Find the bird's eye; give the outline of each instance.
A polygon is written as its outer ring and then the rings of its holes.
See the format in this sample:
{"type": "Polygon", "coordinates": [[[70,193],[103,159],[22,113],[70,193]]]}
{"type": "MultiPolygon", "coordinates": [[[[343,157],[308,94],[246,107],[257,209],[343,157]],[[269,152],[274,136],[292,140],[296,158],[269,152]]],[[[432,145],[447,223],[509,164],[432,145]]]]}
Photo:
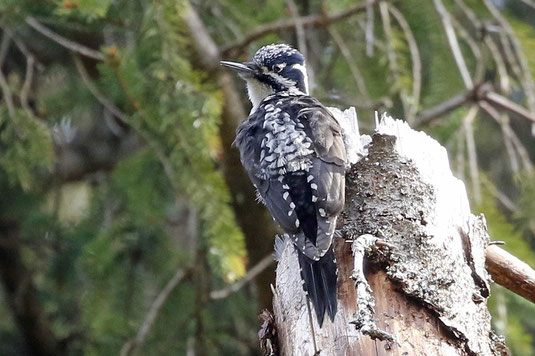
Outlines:
{"type": "Polygon", "coordinates": [[[284,65],[280,64],[277,64],[273,66],[273,71],[277,73],[279,73],[284,69],[284,65]]]}

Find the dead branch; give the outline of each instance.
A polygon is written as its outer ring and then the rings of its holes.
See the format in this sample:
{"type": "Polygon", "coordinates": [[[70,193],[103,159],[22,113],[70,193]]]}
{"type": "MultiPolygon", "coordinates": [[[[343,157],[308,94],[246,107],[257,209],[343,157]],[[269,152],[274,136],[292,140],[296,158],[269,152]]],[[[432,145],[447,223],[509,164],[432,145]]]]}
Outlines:
{"type": "Polygon", "coordinates": [[[472,88],[460,94],[456,95],[437,105],[420,113],[412,126],[415,128],[419,128],[426,125],[465,104],[471,102],[479,102],[484,100],[502,109],[507,110],[533,122],[535,122],[535,115],[523,107],[500,95],[492,90],[492,85],[489,83],[483,83],[472,88]]]}
{"type": "Polygon", "coordinates": [[[490,84],[487,83],[479,85],[472,89],[467,90],[429,109],[422,111],[417,117],[413,125],[414,128],[419,128],[428,125],[433,121],[452,111],[469,102],[476,101],[481,96],[480,92],[484,92],[490,89],[490,84]]]}
{"type": "Polygon", "coordinates": [[[209,293],[210,299],[214,300],[223,299],[240,290],[243,286],[247,284],[251,281],[268,267],[272,265],[274,261],[272,254],[265,257],[257,264],[248,271],[245,276],[240,279],[231,285],[223,289],[212,291],[209,293]]]}
{"type": "Polygon", "coordinates": [[[496,106],[509,111],[518,115],[526,119],[535,123],[535,112],[529,111],[523,107],[515,103],[503,96],[491,91],[488,91],[485,96],[485,100],[496,106]]]}
{"type": "Polygon", "coordinates": [[[527,264],[511,254],[499,247],[491,244],[486,251],[486,265],[494,281],[506,288],[530,301],[535,303],[535,271],[527,264]]]}
{"type": "MultiPolygon", "coordinates": [[[[223,56],[230,58],[236,57],[247,45],[256,40],[269,34],[284,31],[296,31],[296,26],[295,19],[278,21],[257,27],[256,29],[249,31],[247,36],[235,42],[222,47],[221,52],[223,56]]],[[[353,15],[366,11],[367,7],[375,5],[378,0],[370,0],[370,1],[356,5],[356,6],[332,15],[311,15],[300,17],[299,20],[303,27],[325,28],[333,23],[344,20],[353,15]]]]}

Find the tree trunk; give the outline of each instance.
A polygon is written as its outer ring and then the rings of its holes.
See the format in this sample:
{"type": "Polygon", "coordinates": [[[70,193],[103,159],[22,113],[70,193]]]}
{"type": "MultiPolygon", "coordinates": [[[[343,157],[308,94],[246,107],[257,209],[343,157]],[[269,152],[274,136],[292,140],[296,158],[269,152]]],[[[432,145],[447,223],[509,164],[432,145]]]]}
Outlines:
{"type": "MultiPolygon", "coordinates": [[[[346,204],[343,216],[343,237],[334,242],[338,266],[338,311],[333,323],[327,317],[321,329],[313,316],[311,328],[305,295],[301,287],[296,251],[291,243],[287,243],[279,257],[274,295],[274,311],[280,350],[285,355],[492,355],[507,354],[507,348],[491,329],[487,300],[489,296],[489,277],[485,268],[485,251],[490,241],[484,219],[471,214],[464,185],[452,175],[445,149],[425,134],[412,130],[405,123],[386,117],[381,120],[368,148],[368,155],[350,168],[346,178],[346,204]]],[[[358,143],[358,131],[350,130],[342,123],[346,136],[358,143]]]]}

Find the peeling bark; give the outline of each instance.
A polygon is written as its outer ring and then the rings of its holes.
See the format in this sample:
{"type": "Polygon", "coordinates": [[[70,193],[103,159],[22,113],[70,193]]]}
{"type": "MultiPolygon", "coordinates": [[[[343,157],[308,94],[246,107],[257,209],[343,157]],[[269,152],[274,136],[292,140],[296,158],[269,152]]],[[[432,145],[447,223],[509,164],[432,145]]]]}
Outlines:
{"type": "Polygon", "coordinates": [[[491,330],[490,317],[486,303],[489,296],[489,276],[485,268],[485,251],[490,241],[484,219],[471,214],[464,184],[452,175],[445,149],[425,134],[412,130],[405,123],[383,117],[368,147],[368,155],[352,166],[346,178],[346,202],[343,231],[347,240],[337,239],[335,252],[339,265],[338,283],[339,309],[333,324],[328,319],[320,330],[315,319],[312,330],[309,321],[305,297],[299,278],[296,252],[290,244],[284,249],[277,268],[277,286],[274,298],[274,310],[281,350],[286,355],[401,355],[495,355],[506,354],[507,350],[501,339],[491,330]],[[364,275],[372,290],[372,300],[356,294],[366,294],[366,289],[358,277],[359,271],[353,271],[360,265],[351,254],[351,245],[369,237],[379,239],[388,250],[369,248],[364,263],[364,275]],[[374,319],[361,317],[365,307],[375,311],[374,319]],[[357,279],[357,292],[351,278],[357,279]]]}

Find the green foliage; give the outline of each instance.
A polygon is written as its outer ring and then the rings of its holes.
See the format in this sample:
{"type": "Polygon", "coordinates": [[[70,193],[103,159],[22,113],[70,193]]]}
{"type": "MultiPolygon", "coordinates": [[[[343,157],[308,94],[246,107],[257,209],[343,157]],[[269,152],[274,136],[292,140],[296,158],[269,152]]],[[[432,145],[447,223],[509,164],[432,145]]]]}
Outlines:
{"type": "Polygon", "coordinates": [[[518,203],[519,209],[515,215],[515,217],[524,233],[529,235],[531,232],[531,247],[535,246],[535,182],[530,175],[521,175],[518,179],[520,187],[519,199],[518,203]]]}
{"type": "MultiPolygon", "coordinates": [[[[493,294],[500,294],[507,298],[498,298],[494,295],[489,301],[489,307],[494,317],[493,320],[494,325],[501,331],[505,333],[507,344],[512,350],[514,355],[533,355],[532,343],[533,341],[532,332],[535,326],[531,315],[535,315],[535,305],[527,301],[521,297],[498,286],[493,286],[493,294]],[[502,318],[504,309],[506,312],[506,317],[502,318]]],[[[535,266],[535,253],[533,249],[525,238],[525,234],[512,224],[496,205],[496,201],[493,199],[489,189],[484,189],[482,192],[483,202],[474,209],[485,214],[489,234],[493,240],[505,241],[503,248],[532,266],[535,266]]]]}
{"type": "Polygon", "coordinates": [[[535,77],[535,29],[531,26],[518,20],[518,19],[513,16],[509,16],[508,20],[520,42],[520,44],[525,55],[528,63],[529,68],[533,76],[535,77]]]}
{"type": "Polygon", "coordinates": [[[484,189],[482,193],[483,199],[481,204],[475,207],[475,211],[484,213],[486,218],[489,233],[492,239],[505,242],[504,248],[522,260],[535,266],[535,254],[530,247],[528,243],[524,238],[522,232],[517,230],[508,220],[504,214],[500,211],[496,205],[496,202],[488,190],[484,189]]]}
{"type": "Polygon", "coordinates": [[[499,332],[503,332],[506,339],[506,343],[513,355],[523,355],[530,356],[534,355],[532,333],[534,324],[532,316],[535,312],[535,306],[530,302],[498,285],[493,285],[491,293],[492,295],[488,302],[489,309],[493,315],[493,327],[499,332]]]}
{"type": "Polygon", "coordinates": [[[42,171],[49,171],[52,165],[54,156],[50,132],[46,127],[44,123],[31,116],[23,110],[16,110],[12,117],[8,115],[5,105],[0,110],[0,127],[5,126],[0,132],[0,168],[6,171],[10,184],[19,184],[23,189],[28,190],[35,184],[38,179],[36,174],[42,171]]]}
{"type": "Polygon", "coordinates": [[[60,16],[77,15],[87,19],[88,20],[94,20],[105,17],[106,14],[113,0],[56,0],[57,5],[56,6],[55,13],[60,16]]]}
{"type": "MultiPolygon", "coordinates": [[[[152,329],[140,354],[186,354],[190,340],[204,344],[208,354],[253,354],[257,349],[256,293],[249,285],[225,300],[209,301],[207,291],[222,288],[243,275],[248,258],[241,229],[236,225],[231,198],[220,169],[222,152],[232,148],[222,146],[219,131],[223,100],[213,73],[195,69],[194,47],[183,19],[186,1],[96,0],[68,0],[34,1],[0,0],[0,28],[11,28],[18,42],[26,45],[37,61],[29,99],[31,110],[22,109],[20,92],[26,77],[26,57],[12,41],[3,67],[16,109],[9,114],[4,97],[0,94],[0,221],[17,221],[23,263],[32,274],[38,295],[55,335],[68,341],[68,354],[115,355],[138,331],[155,297],[179,268],[196,272],[184,280],[170,295],[152,329]],[[92,84],[100,94],[125,115],[114,118],[90,90],[75,66],[72,53],[29,27],[24,20],[30,15],[64,37],[100,51],[107,57],[102,62],[80,57],[92,84]],[[98,153],[114,155],[110,164],[73,178],[78,182],[64,182],[58,175],[55,164],[72,150],[86,152],[85,158],[100,164],[98,153]],[[74,127],[73,137],[61,139],[51,133],[64,125],[74,127]],[[100,147],[102,135],[109,147],[100,147]]],[[[375,8],[374,55],[367,57],[363,15],[356,15],[334,24],[360,73],[370,97],[364,110],[349,64],[325,29],[308,29],[308,62],[314,69],[316,85],[313,93],[332,106],[357,105],[361,127],[372,127],[375,104],[385,97],[393,104],[387,110],[403,118],[402,98],[411,101],[413,85],[412,60],[405,35],[394,18],[390,18],[398,73],[392,73],[385,50],[386,40],[379,11],[375,8]]],[[[476,122],[478,161],[492,182],[510,195],[520,209],[510,216],[502,211],[486,189],[477,211],[485,213],[492,238],[506,241],[506,249],[535,266],[535,183],[530,175],[512,177],[505,161],[500,128],[483,117],[476,122]]],[[[432,1],[407,0],[393,3],[404,15],[415,36],[422,59],[422,88],[419,109],[428,109],[465,90],[432,1]]],[[[213,40],[221,46],[233,43],[260,25],[293,17],[286,1],[202,0],[193,3],[213,40]]],[[[507,315],[504,328],[510,348],[518,355],[531,355],[535,329],[533,305],[507,292],[503,292],[507,315]]],[[[463,107],[441,117],[427,132],[455,147],[467,109],[463,107]]],[[[524,48],[532,72],[535,68],[534,26],[511,11],[506,14],[524,48]]],[[[12,318],[0,319],[0,351],[2,355],[18,354],[22,339],[12,318]]],[[[296,2],[301,15],[339,12],[355,5],[352,1],[321,2],[315,1],[296,2]]],[[[244,60],[261,45],[276,42],[296,43],[295,35],[281,30],[253,41],[236,60],[244,60]]],[[[493,20],[485,6],[477,0],[464,0],[482,20],[493,20]]],[[[463,38],[458,39],[471,74],[477,65],[463,38]]],[[[525,100],[514,75],[510,79],[518,102],[525,100]]],[[[493,82],[496,69],[494,64],[485,62],[486,78],[493,82]]],[[[443,1],[448,9],[465,21],[453,1],[443,1]]],[[[0,315],[7,315],[10,307],[0,295],[0,315]]],[[[520,134],[529,153],[533,157],[533,144],[520,134]]],[[[498,300],[491,298],[491,310],[498,317],[498,300]]]]}

